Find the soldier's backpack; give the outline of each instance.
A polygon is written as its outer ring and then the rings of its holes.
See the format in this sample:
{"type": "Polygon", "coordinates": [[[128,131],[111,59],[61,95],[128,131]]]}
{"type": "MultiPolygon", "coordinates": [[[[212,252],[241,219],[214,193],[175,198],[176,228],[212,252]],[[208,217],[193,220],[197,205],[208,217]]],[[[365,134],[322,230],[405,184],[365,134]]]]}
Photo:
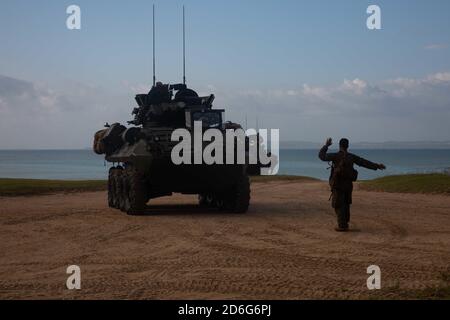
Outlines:
{"type": "Polygon", "coordinates": [[[342,182],[347,181],[351,181],[353,182],[357,180],[358,176],[358,171],[353,168],[353,162],[351,158],[347,152],[341,152],[335,166],[333,163],[332,170],[330,181],[330,185],[332,189],[338,187],[342,182]]]}

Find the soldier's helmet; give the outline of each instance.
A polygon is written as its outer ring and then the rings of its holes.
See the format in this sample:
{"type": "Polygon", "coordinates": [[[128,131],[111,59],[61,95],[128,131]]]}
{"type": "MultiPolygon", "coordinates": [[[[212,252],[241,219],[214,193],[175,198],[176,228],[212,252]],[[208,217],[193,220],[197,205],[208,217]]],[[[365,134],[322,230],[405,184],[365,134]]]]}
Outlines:
{"type": "Polygon", "coordinates": [[[342,138],[339,143],[339,146],[344,149],[348,149],[349,147],[349,140],[345,138],[342,138]]]}

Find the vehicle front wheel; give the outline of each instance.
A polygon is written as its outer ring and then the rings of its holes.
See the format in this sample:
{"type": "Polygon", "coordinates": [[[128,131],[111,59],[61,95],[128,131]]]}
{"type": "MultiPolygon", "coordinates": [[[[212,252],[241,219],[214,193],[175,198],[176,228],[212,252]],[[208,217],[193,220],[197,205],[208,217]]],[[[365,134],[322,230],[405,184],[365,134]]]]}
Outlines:
{"type": "Polygon", "coordinates": [[[116,168],[112,167],[114,168],[110,168],[108,178],[108,206],[111,208],[116,208],[115,205],[115,193],[116,195],[115,187],[115,183],[114,181],[116,172],[116,168]]]}
{"type": "Polygon", "coordinates": [[[202,207],[208,207],[208,205],[207,196],[204,194],[199,194],[198,196],[199,206],[202,207]]]}
{"type": "Polygon", "coordinates": [[[226,209],[234,213],[245,213],[248,211],[250,200],[250,181],[248,175],[244,173],[239,176],[234,186],[226,196],[225,205],[226,209]]]}
{"type": "Polygon", "coordinates": [[[114,167],[109,170],[108,186],[108,204],[111,208],[120,209],[121,186],[121,177],[123,172],[123,168],[121,167],[114,167]]]}
{"type": "Polygon", "coordinates": [[[146,188],[144,178],[136,169],[131,167],[126,169],[127,193],[127,206],[126,210],[127,214],[132,215],[139,215],[143,213],[147,201],[146,188]]]}

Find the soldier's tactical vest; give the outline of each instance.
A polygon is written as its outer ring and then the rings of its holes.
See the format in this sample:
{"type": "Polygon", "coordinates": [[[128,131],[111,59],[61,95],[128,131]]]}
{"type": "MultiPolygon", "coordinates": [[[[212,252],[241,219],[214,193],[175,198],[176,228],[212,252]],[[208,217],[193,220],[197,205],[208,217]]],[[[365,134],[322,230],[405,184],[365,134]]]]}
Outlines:
{"type": "Polygon", "coordinates": [[[341,151],[339,154],[339,158],[333,163],[332,168],[330,179],[330,185],[331,189],[338,189],[345,184],[349,182],[353,182],[357,180],[358,176],[358,171],[354,169],[353,164],[353,157],[346,152],[341,151]]]}

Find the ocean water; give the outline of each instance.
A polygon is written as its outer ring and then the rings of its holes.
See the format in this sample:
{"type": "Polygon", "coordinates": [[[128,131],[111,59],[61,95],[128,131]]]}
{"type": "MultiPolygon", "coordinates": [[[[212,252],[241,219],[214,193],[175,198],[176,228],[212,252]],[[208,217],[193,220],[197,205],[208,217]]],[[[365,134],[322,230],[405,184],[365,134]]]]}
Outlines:
{"type": "MultiPolygon", "coordinates": [[[[375,171],[355,166],[359,173],[358,177],[363,180],[367,179],[371,179],[388,175],[415,173],[423,173],[446,172],[450,169],[450,150],[444,150],[440,149],[432,150],[394,150],[363,149],[359,150],[351,150],[351,152],[366,159],[376,163],[382,163],[386,165],[387,170],[381,171],[375,171]]],[[[283,174],[292,174],[309,176],[325,180],[329,177],[328,163],[318,160],[318,150],[280,150],[280,156],[281,160],[280,171],[283,174]]]]}
{"type": "MultiPolygon", "coordinates": [[[[104,162],[103,157],[95,154],[90,150],[34,150],[12,151],[0,150],[0,178],[58,179],[78,180],[87,179],[106,179],[110,165],[104,162]]],[[[352,152],[371,161],[384,163],[389,168],[385,171],[373,171],[357,167],[360,179],[370,179],[387,175],[413,173],[443,172],[450,169],[450,150],[353,150],[352,152]]],[[[328,164],[319,160],[317,156],[319,150],[280,150],[280,167],[279,174],[285,174],[309,176],[325,180],[329,176],[328,164]]]]}

